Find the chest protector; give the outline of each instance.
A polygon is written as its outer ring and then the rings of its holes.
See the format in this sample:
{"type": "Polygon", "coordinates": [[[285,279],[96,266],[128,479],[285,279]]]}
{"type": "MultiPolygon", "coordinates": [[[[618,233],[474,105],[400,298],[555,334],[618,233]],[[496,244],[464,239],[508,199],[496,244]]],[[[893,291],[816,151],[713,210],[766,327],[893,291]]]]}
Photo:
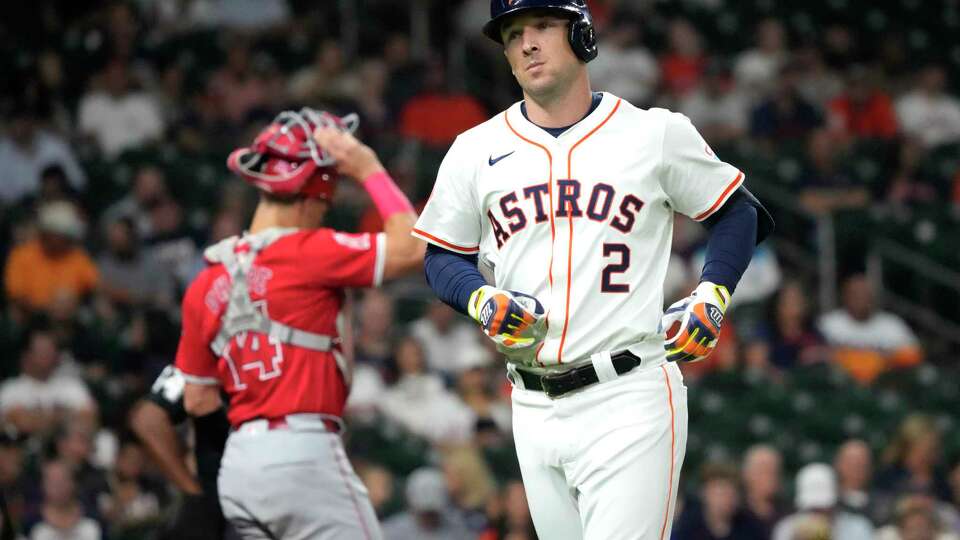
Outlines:
{"type": "MultiPolygon", "coordinates": [[[[256,332],[268,336],[271,342],[286,344],[320,352],[332,351],[339,339],[332,336],[315,333],[295,328],[270,318],[250,300],[249,277],[255,259],[258,253],[279,239],[296,232],[298,229],[269,229],[259,233],[230,237],[208,248],[203,254],[209,262],[223,264],[229,275],[231,284],[227,308],[221,319],[221,327],[209,347],[220,358],[235,335],[246,332],[256,332]]],[[[341,354],[334,354],[341,371],[347,373],[341,354]]]]}

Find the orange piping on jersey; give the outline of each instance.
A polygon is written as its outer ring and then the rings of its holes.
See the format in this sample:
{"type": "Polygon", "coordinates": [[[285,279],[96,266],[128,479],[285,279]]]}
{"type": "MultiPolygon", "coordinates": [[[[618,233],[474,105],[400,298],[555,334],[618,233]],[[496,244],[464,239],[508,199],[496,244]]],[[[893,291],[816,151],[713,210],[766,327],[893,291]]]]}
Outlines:
{"type": "Polygon", "coordinates": [[[710,208],[704,212],[694,217],[694,221],[701,221],[711,215],[727,198],[732,190],[739,185],[744,176],[742,172],[738,172],[738,174],[730,184],[729,184],[710,208]]]}
{"type": "MultiPolygon", "coordinates": [[[[554,210],[553,206],[552,187],[553,178],[552,173],[552,154],[545,146],[526,138],[521,135],[514,129],[509,120],[507,112],[503,114],[507,126],[513,134],[522,140],[530,144],[539,148],[545,152],[548,158],[548,167],[549,171],[548,182],[548,196],[550,203],[550,212],[549,216],[551,228],[551,253],[548,271],[548,279],[552,295],[553,280],[552,275],[553,257],[555,238],[554,210]]],[[[541,342],[537,349],[535,356],[536,361],[542,365],[539,360],[539,356],[545,342],[541,342]]],[[[549,307],[546,316],[549,319],[549,307]]]]}
{"type": "MultiPolygon", "coordinates": [[[[565,319],[562,331],[560,343],[557,356],[558,364],[562,364],[562,357],[569,321],[570,312],[569,310],[572,280],[572,257],[573,229],[572,212],[568,210],[567,214],[569,226],[566,296],[565,303],[565,319]]],[[[572,154],[577,147],[601,128],[614,114],[618,109],[622,101],[618,99],[614,107],[605,119],[572,146],[568,153],[568,171],[567,178],[572,180],[572,154]]]]}
{"type": "Polygon", "coordinates": [[[660,535],[660,540],[663,540],[670,513],[670,508],[672,497],[672,488],[674,472],[675,454],[675,413],[672,398],[672,390],[668,374],[664,365],[660,365],[664,374],[667,390],[668,403],[670,411],[671,450],[669,458],[670,460],[666,509],[660,535]]]}
{"type": "Polygon", "coordinates": [[[412,230],[415,234],[438,244],[449,249],[463,253],[470,254],[475,253],[479,251],[479,247],[469,247],[459,246],[443,240],[437,237],[414,227],[412,230]]]}

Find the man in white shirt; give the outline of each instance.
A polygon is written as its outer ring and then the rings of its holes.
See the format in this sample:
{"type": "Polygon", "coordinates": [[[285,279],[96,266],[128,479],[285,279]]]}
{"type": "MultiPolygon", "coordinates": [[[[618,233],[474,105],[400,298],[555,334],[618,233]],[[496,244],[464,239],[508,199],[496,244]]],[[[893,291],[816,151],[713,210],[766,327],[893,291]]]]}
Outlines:
{"type": "Polygon", "coordinates": [[[679,103],[679,111],[689,117],[694,124],[698,126],[705,139],[716,145],[720,145],[737,140],[744,135],[748,127],[749,109],[748,101],[731,80],[729,67],[719,60],[715,60],[707,66],[703,83],[699,88],[684,97],[679,103]]]}
{"type": "Polygon", "coordinates": [[[102,89],[89,92],[83,97],[79,105],[78,121],[80,131],[93,137],[106,159],[113,159],[126,150],[144,145],[161,137],[164,130],[163,121],[158,105],[148,93],[135,91],[132,88],[127,65],[120,59],[110,63],[102,73],[102,89]]]}
{"type": "Polygon", "coordinates": [[[829,523],[831,538],[847,540],[872,540],[874,532],[873,524],[865,517],[837,509],[838,496],[835,474],[831,466],[821,463],[813,463],[805,466],[797,473],[795,501],[797,512],[786,517],[778,523],[773,532],[772,540],[790,540],[797,537],[796,532],[808,518],[817,516],[825,518],[829,523]]]}
{"type": "Polygon", "coordinates": [[[44,329],[35,329],[30,334],[27,347],[21,359],[21,375],[4,382],[0,389],[0,415],[20,432],[33,435],[46,435],[67,419],[78,421],[92,427],[96,412],[95,404],[85,384],[78,378],[57,372],[60,362],[61,352],[52,334],[44,329]]]}
{"type": "Polygon", "coordinates": [[[639,25],[633,22],[625,21],[616,24],[604,34],[604,52],[588,65],[588,70],[596,89],[610,92],[636,104],[646,104],[652,101],[660,76],[659,67],[656,60],[649,50],[640,44],[639,25]]]}
{"type": "Polygon", "coordinates": [[[773,88],[777,75],[787,56],[785,44],[785,33],[781,23],[775,19],[766,19],[757,25],[757,47],[746,51],[737,58],[734,70],[738,85],[754,102],[758,101],[773,88]]]}
{"type": "Polygon", "coordinates": [[[938,65],[930,65],[919,72],[914,89],[901,97],[896,103],[897,116],[903,132],[907,135],[917,138],[928,148],[953,143],[960,142],[960,101],[955,97],[945,93],[946,77],[943,68],[938,65]]]}
{"type": "Polygon", "coordinates": [[[37,126],[37,117],[29,106],[16,106],[13,111],[5,135],[0,138],[0,161],[3,165],[0,169],[0,203],[12,204],[27,196],[35,194],[39,191],[42,170],[52,165],[60,165],[73,189],[81,190],[86,184],[86,178],[84,173],[66,142],[56,135],[37,126]]]}
{"type": "Polygon", "coordinates": [[[843,288],[843,307],[823,315],[818,324],[820,331],[829,345],[834,348],[836,361],[848,371],[854,378],[863,383],[869,383],[879,374],[889,368],[915,365],[922,360],[923,352],[914,333],[900,317],[892,313],[878,310],[869,281],[862,275],[854,275],[845,282],[843,288]]]}
{"type": "Polygon", "coordinates": [[[425,352],[427,366],[432,370],[452,375],[456,375],[475,364],[479,355],[489,360],[489,356],[480,343],[475,328],[457,315],[455,311],[437,299],[431,303],[423,317],[411,323],[410,332],[421,344],[425,352]]]}

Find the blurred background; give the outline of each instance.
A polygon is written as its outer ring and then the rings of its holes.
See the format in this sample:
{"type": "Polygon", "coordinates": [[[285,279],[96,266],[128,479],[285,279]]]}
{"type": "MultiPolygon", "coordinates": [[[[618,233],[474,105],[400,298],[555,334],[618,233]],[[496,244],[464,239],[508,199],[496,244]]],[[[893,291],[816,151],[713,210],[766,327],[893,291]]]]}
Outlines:
{"type": "MultiPolygon", "coordinates": [[[[774,214],[778,231],[758,249],[737,291],[719,348],[706,362],[684,366],[690,404],[690,432],[674,539],[769,538],[779,521],[789,521],[787,538],[955,539],[960,532],[960,385],[960,248],[960,1],[832,0],[799,3],[768,0],[590,0],[600,39],[600,57],[589,65],[594,90],[608,90],[642,107],[666,107],[688,115],[721,158],[746,171],[748,186],[774,214]]],[[[202,265],[202,247],[244,230],[257,195],[228,175],[224,158],[284,108],[305,105],[361,115],[361,133],[419,209],[429,194],[440,161],[455,136],[521,98],[499,48],[479,33],[489,14],[489,0],[135,0],[126,2],[37,0],[7,3],[0,31],[0,253],[4,262],[0,351],[0,486],[16,528],[29,539],[52,505],[79,501],[89,526],[81,538],[148,539],[180,500],[130,433],[126,416],[176,351],[181,293],[202,265]]],[[[345,441],[386,529],[400,516],[441,515],[442,520],[421,520],[440,538],[534,539],[511,439],[509,387],[502,364],[474,326],[436,300],[418,275],[378,291],[356,292],[356,366],[345,441]]],[[[665,294],[668,304],[692,290],[702,265],[703,229],[678,218],[665,294]]],[[[342,182],[329,225],[349,231],[376,231],[383,225],[362,190],[342,182]]]]}

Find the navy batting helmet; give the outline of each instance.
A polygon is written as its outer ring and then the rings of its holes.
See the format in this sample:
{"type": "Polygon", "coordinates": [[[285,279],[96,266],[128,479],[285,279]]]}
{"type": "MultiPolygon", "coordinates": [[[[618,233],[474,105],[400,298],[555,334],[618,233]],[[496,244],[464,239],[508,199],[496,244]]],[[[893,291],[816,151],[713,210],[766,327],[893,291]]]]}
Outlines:
{"type": "Polygon", "coordinates": [[[560,15],[566,16],[571,19],[568,37],[571,46],[576,56],[583,62],[588,62],[596,57],[598,52],[597,43],[591,15],[586,0],[491,0],[491,20],[483,26],[484,34],[495,41],[502,44],[501,27],[506,18],[521,12],[536,9],[555,11],[560,15]]]}

